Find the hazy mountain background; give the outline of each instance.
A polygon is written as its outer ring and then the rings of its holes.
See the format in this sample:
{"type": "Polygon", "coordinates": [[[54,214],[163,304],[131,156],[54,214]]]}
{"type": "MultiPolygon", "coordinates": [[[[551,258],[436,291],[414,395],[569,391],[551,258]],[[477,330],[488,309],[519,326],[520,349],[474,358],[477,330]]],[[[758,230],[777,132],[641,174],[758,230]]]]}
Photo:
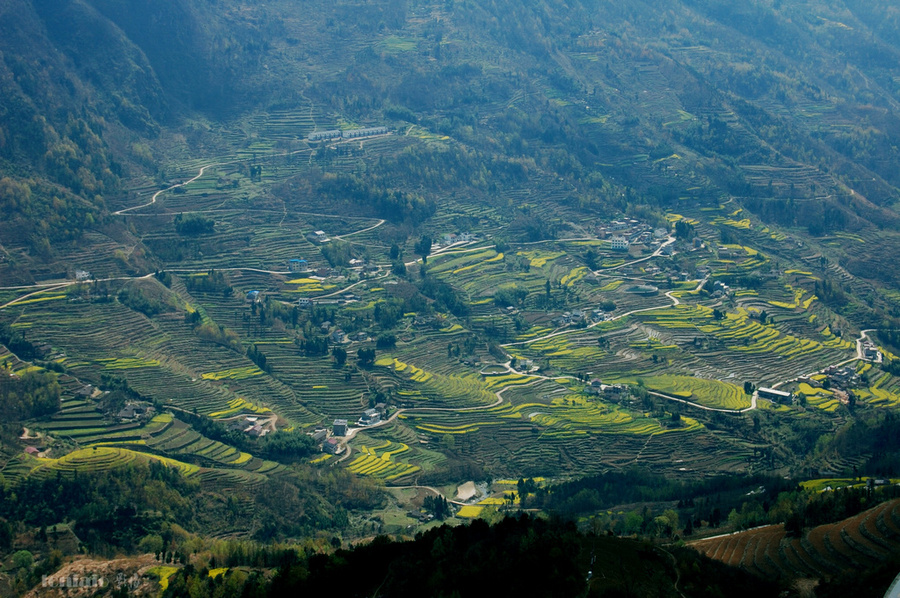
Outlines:
{"type": "MultiPolygon", "coordinates": [[[[896,218],[899,83],[891,70],[900,56],[897,8],[888,2],[718,2],[714,1],[521,3],[507,2],[245,2],[180,0],[166,3],[69,0],[58,2],[7,0],[0,7],[0,38],[3,118],[0,124],[0,166],[5,178],[0,198],[7,260],[53,259],[46,241],[78,238],[85,227],[110,225],[103,215],[106,198],[122,192],[122,181],[142,172],[155,172],[167,154],[166,133],[186,132],[192,152],[210,154],[218,141],[216,126],[265,108],[315,105],[362,123],[418,123],[455,140],[454,151],[525,166],[528,174],[565,178],[568,202],[589,207],[630,201],[666,205],[686,196],[691,201],[714,201],[731,194],[765,220],[807,228],[810,234],[894,225],[896,218]]],[[[850,272],[894,283],[893,266],[866,256],[843,256],[850,272]]],[[[895,249],[894,235],[883,235],[884,251],[895,249]]]]}

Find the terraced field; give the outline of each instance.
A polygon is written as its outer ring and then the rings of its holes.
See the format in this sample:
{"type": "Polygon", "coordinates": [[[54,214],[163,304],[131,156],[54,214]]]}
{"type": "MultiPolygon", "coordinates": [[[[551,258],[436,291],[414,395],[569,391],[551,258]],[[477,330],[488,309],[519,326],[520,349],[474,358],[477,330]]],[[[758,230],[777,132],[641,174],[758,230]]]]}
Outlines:
{"type": "Polygon", "coordinates": [[[176,468],[187,478],[201,473],[199,467],[171,459],[147,454],[124,448],[104,446],[98,446],[74,451],[58,459],[42,459],[28,475],[41,479],[48,479],[58,474],[73,476],[78,472],[102,472],[124,466],[135,461],[146,462],[154,460],[176,468]]]}
{"type": "Polygon", "coordinates": [[[38,422],[34,427],[58,437],[69,438],[84,447],[57,459],[29,459],[23,464],[14,464],[10,471],[4,470],[4,474],[46,476],[58,470],[65,474],[75,471],[104,471],[137,460],[144,462],[155,460],[177,468],[187,476],[196,476],[203,482],[222,487],[232,484],[256,485],[265,481],[265,475],[283,470],[283,466],[271,461],[258,459],[220,442],[207,439],[170,414],[160,414],[145,422],[121,423],[107,420],[90,401],[69,400],[63,402],[61,411],[45,422],[38,422]]]}
{"type": "Polygon", "coordinates": [[[477,373],[461,374],[446,374],[433,373],[389,356],[383,356],[376,361],[377,375],[381,384],[389,384],[394,388],[396,393],[404,402],[413,403],[417,407],[463,408],[485,405],[495,402],[496,397],[491,391],[491,384],[486,384],[477,373]]]}
{"type": "MultiPolygon", "coordinates": [[[[798,337],[781,329],[781,324],[761,324],[753,313],[744,308],[739,308],[718,320],[713,317],[713,309],[701,305],[684,303],[669,308],[637,314],[637,318],[647,325],[666,330],[677,344],[693,354],[714,371],[730,371],[739,375],[739,380],[760,380],[772,383],[792,378],[804,373],[820,369],[822,364],[836,363],[854,356],[855,348],[852,343],[837,337],[817,334],[822,340],[798,337]],[[699,340],[706,344],[699,351],[695,343],[699,340]]],[[[694,368],[699,373],[703,373],[703,369],[694,368]]]]}
{"type": "MultiPolygon", "coordinates": [[[[230,124],[224,134],[232,149],[222,158],[187,156],[165,174],[173,182],[192,178],[200,167],[219,161],[191,184],[160,194],[156,207],[129,212],[128,224],[173,275],[170,311],[149,318],[112,300],[92,303],[66,291],[47,290],[5,310],[4,318],[51,345],[74,375],[97,384],[102,373],[120,377],[140,394],[176,408],[220,418],[248,412],[276,414],[280,425],[301,428],[340,417],[355,420],[377,394],[408,409],[395,423],[366,433],[346,466],[355,473],[394,483],[441,465],[453,451],[509,475],[549,471],[577,473],[634,465],[686,472],[745,469],[752,450],[744,441],[711,432],[696,418],[650,417],[636,402],[610,403],[586,396],[574,375],[628,383],[713,408],[737,410],[751,406],[742,382],[772,384],[854,357],[855,346],[826,327],[834,316],[809,289],[817,277],[802,264],[781,270],[782,249],[794,242],[728,201],[667,215],[669,222],[688,221],[706,243],[702,250],[678,245],[676,255],[629,263],[644,252],[612,252],[608,241],[591,238],[596,223],[582,213],[566,212],[567,183],[536,173],[526,186],[499,189],[483,202],[444,196],[424,230],[436,236],[471,222],[481,241],[428,257],[428,273],[453,285],[472,311],[467,319],[436,313],[437,325],[420,325],[410,313],[401,320],[396,347],[381,351],[372,370],[335,366],[331,357],[302,356],[298,342],[313,331],[285,323],[262,325],[243,297],[257,289],[274,302],[333,293],[350,284],[358,272],[343,271],[344,280],[326,280],[286,272],[288,260],[303,257],[313,270],[328,265],[321,245],[309,242],[307,233],[320,229],[354,244],[354,255],[387,265],[390,241],[376,219],[338,213],[328,199],[290,178],[320,167],[331,173],[357,173],[367,161],[424,141],[444,144],[450,140],[418,127],[338,153],[308,146],[302,138],[310,131],[349,125],[305,102],[295,109],[260,113],[230,124]],[[569,239],[495,245],[491,234],[510,225],[509,205],[559,227],[569,239]],[[613,300],[615,320],[549,338],[562,311],[589,310],[613,300]],[[695,289],[706,272],[723,280],[762,274],[758,288],[743,288],[721,301],[695,289]],[[531,359],[557,382],[482,366],[506,360],[487,344],[503,343],[511,358],[531,359]],[[235,294],[189,292],[185,282],[214,268],[225,270],[235,294]],[[180,212],[201,212],[216,221],[212,233],[188,238],[177,232],[172,219],[180,212]],[[233,344],[200,338],[183,319],[195,311],[203,323],[238,334],[233,344]],[[520,291],[522,299],[511,311],[493,300],[501,289],[520,291]],[[243,171],[251,159],[263,166],[263,181],[250,181],[243,171]],[[636,284],[654,284],[661,292],[650,298],[626,291],[636,284]],[[244,355],[250,344],[265,355],[268,368],[261,369],[244,355]],[[467,355],[452,355],[452,348],[477,339],[467,355]],[[586,266],[586,250],[595,252],[597,274],[586,266]],[[685,258],[685,272],[665,270],[685,258]],[[763,309],[776,320],[760,321],[763,309]]],[[[67,470],[71,463],[100,468],[128,459],[173,458],[209,484],[256,483],[280,467],[201,436],[180,421],[161,415],[144,424],[109,421],[90,404],[66,399],[63,410],[40,427],[92,450],[40,468],[67,470]]],[[[373,336],[382,332],[371,312],[394,281],[384,268],[385,277],[353,287],[361,300],[333,309],[373,336]]],[[[128,265],[114,255],[134,249],[91,231],[92,252],[75,248],[72,259],[98,272],[124,273],[128,265]]],[[[900,406],[900,380],[874,369],[868,389],[859,391],[860,400],[878,408],[900,406]]],[[[744,165],[751,184],[818,184],[803,168],[744,165]]],[[[652,89],[646,99],[676,124],[694,118],[652,89]]],[[[646,154],[626,158],[650,180],[665,183],[667,178],[646,154]]],[[[838,408],[828,391],[806,389],[808,402],[827,413],[838,408]]],[[[763,561],[775,561],[762,537],[744,545],[763,561]]],[[[869,234],[838,237],[834,241],[877,247],[878,239],[869,234]]],[[[634,76],[661,83],[657,68],[638,64],[634,76]]],[[[17,458],[6,467],[13,476],[27,472],[34,462],[17,458]]],[[[715,114],[743,135],[749,134],[734,113],[715,114]]],[[[670,170],[689,174],[680,155],[664,158],[670,170]]],[[[0,359],[19,372],[30,368],[3,350],[0,359]]],[[[134,184],[143,198],[159,188],[148,180],[134,184]]],[[[853,278],[834,263],[828,269],[848,285],[853,278]]],[[[393,40],[384,49],[395,52],[405,42],[393,40]]]]}
{"type": "Polygon", "coordinates": [[[849,572],[875,565],[900,551],[900,499],[881,504],[842,522],[820,526],[808,531],[802,538],[788,538],[781,524],[690,543],[692,547],[712,558],[737,566],[764,577],[780,577],[789,579],[802,577],[829,578],[841,572],[849,572]]]}
{"type": "Polygon", "coordinates": [[[859,398],[869,404],[881,407],[895,407],[900,406],[900,379],[885,372],[878,371],[874,373],[874,378],[866,389],[857,389],[855,391],[859,398]]]}
{"type": "MultiPolygon", "coordinates": [[[[708,407],[721,409],[738,410],[749,408],[751,404],[751,397],[745,394],[742,387],[732,383],[681,376],[665,375],[661,376],[650,376],[639,379],[648,390],[654,390],[671,396],[700,404],[708,407]]],[[[620,382],[637,382],[638,380],[620,379],[611,381],[620,382]]]]}
{"type": "Polygon", "coordinates": [[[360,455],[353,459],[348,466],[349,470],[357,475],[373,477],[386,482],[396,481],[410,476],[421,469],[417,466],[399,461],[394,458],[394,456],[409,452],[409,446],[403,443],[398,443],[390,441],[386,441],[375,446],[368,446],[364,445],[359,449],[360,455]]]}

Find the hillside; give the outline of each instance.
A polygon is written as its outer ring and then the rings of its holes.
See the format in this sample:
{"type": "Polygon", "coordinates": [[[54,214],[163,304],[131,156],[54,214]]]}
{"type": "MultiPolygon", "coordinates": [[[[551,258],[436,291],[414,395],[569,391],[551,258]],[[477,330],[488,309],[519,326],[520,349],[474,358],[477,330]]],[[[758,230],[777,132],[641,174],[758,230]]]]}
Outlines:
{"type": "MultiPolygon", "coordinates": [[[[317,550],[382,534],[407,535],[435,527],[435,497],[451,523],[497,518],[516,503],[554,510],[552,492],[565,493],[567,514],[604,521],[610,531],[675,537],[688,526],[662,513],[677,511],[702,533],[719,526],[727,502],[761,495],[758,520],[783,521],[769,507],[800,480],[900,477],[900,279],[892,256],[900,246],[898,196],[900,18],[887,0],[730,3],[714,0],[543,3],[444,1],[214,1],[10,0],[0,4],[0,390],[3,420],[0,488],[38,493],[55,479],[75,483],[82,475],[136,475],[161,463],[177,470],[191,518],[154,513],[147,534],[175,524],[186,530],[178,549],[200,537],[311,542],[317,550]],[[673,481],[666,495],[649,492],[603,503],[604,474],[673,481]],[[710,490],[696,507],[687,492],[735,479],[727,499],[710,490]],[[477,495],[454,502],[459,486],[471,480],[477,495]],[[278,511],[279,500],[296,507],[297,515],[278,511]]],[[[860,567],[872,568],[892,538],[837,545],[855,535],[812,526],[811,537],[834,537],[831,556],[811,556],[809,575],[826,576],[841,553],[860,567]]],[[[810,542],[769,533],[771,545],[754,538],[758,562],[729,549],[727,560],[765,574],[789,570],[782,552],[810,542]]],[[[97,550],[137,550],[142,534],[138,526],[106,546],[101,533],[77,538],[97,550]]],[[[67,523],[37,512],[16,513],[18,542],[30,545],[32,527],[67,523]]]]}
{"type": "Polygon", "coordinates": [[[782,579],[791,580],[800,578],[831,579],[850,576],[859,571],[870,570],[885,562],[896,558],[900,536],[898,517],[900,501],[894,500],[865,511],[856,516],[837,523],[818,526],[805,532],[799,538],[787,535],[783,526],[769,526],[719,537],[690,542],[690,546],[711,558],[746,570],[765,579],[782,579]]]}

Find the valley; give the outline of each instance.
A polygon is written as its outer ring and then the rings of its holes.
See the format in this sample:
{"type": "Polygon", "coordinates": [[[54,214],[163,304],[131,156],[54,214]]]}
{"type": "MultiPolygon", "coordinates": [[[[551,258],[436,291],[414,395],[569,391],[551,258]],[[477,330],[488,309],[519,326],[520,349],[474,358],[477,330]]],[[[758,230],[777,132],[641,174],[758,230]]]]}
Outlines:
{"type": "Polygon", "coordinates": [[[121,571],[140,571],[145,587],[179,596],[190,582],[264,588],[240,577],[279,574],[327,585],[313,564],[385,541],[398,555],[426,537],[437,563],[457,535],[477,544],[534,532],[573,548],[584,593],[641,594],[631,581],[591,580],[588,540],[614,535],[641,538],[622,554],[648,559],[661,595],[702,595],[697,570],[730,576],[715,560],[768,580],[792,597],[839,592],[852,564],[877,580],[893,561],[900,454],[900,279],[894,255],[898,246],[898,22],[890,2],[756,1],[738,7],[718,0],[567,4],[448,1],[247,2],[178,0],[164,6],[141,0],[127,9],[110,0],[65,0],[57,8],[30,0],[0,4],[0,553],[0,595],[22,595],[79,551],[108,559],[143,555],[121,571]],[[572,522],[573,529],[543,529],[544,519],[572,522]],[[27,566],[12,563],[22,550],[35,556],[27,566]]]}

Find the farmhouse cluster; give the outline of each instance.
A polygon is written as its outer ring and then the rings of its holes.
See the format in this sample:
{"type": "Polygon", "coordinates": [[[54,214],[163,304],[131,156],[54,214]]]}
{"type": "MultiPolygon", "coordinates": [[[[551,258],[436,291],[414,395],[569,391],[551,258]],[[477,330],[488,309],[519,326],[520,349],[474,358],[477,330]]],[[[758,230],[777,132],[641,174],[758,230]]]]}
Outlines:
{"type": "MultiPolygon", "coordinates": [[[[327,428],[320,426],[313,431],[308,433],[320,447],[323,453],[334,455],[341,454],[345,448],[340,439],[346,437],[350,431],[348,419],[338,418],[333,421],[330,436],[327,428]]],[[[357,421],[357,425],[362,428],[374,426],[381,423],[387,408],[385,403],[378,403],[374,407],[365,410],[357,421]]]]}
{"type": "Polygon", "coordinates": [[[307,139],[312,142],[319,141],[325,141],[337,139],[354,139],[388,134],[389,130],[386,126],[346,130],[343,131],[338,129],[314,132],[309,134],[307,139]]]}
{"type": "Polygon", "coordinates": [[[665,228],[653,228],[650,224],[634,219],[621,219],[599,224],[594,231],[598,238],[610,241],[611,249],[615,251],[628,251],[632,245],[641,245],[649,247],[657,247],[668,238],[670,232],[665,228]]]}

